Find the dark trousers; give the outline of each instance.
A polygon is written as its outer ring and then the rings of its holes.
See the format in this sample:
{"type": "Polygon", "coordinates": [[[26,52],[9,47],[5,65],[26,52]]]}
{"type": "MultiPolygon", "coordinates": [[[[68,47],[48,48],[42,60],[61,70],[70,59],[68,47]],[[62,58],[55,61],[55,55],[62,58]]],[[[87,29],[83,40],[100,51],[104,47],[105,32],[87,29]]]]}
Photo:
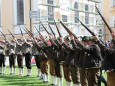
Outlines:
{"type": "Polygon", "coordinates": [[[70,68],[71,75],[73,83],[76,84],[80,84],[80,77],[79,68],[76,66],[75,65],[71,65],[70,68]]]}
{"type": "Polygon", "coordinates": [[[5,59],[6,61],[5,55],[1,54],[0,55],[0,67],[3,67],[1,66],[5,67],[5,59]]]}
{"type": "Polygon", "coordinates": [[[9,55],[9,62],[11,68],[13,66],[15,68],[16,56],[15,54],[11,54],[13,55],[9,55]]]}
{"type": "Polygon", "coordinates": [[[66,81],[71,82],[72,81],[71,77],[71,73],[69,69],[69,66],[67,66],[63,65],[63,67],[64,77],[66,81]]]}
{"type": "Polygon", "coordinates": [[[37,68],[40,69],[40,66],[39,55],[34,55],[37,68]]]}
{"type": "Polygon", "coordinates": [[[27,69],[31,69],[31,59],[32,57],[30,53],[26,53],[25,56],[25,62],[27,69]]]}
{"type": "Polygon", "coordinates": [[[59,62],[55,62],[55,75],[60,78],[62,78],[61,70],[61,66],[59,62]]]}
{"type": "Polygon", "coordinates": [[[18,66],[19,68],[23,68],[23,57],[24,59],[23,55],[18,54],[17,56],[17,60],[18,66]]]}

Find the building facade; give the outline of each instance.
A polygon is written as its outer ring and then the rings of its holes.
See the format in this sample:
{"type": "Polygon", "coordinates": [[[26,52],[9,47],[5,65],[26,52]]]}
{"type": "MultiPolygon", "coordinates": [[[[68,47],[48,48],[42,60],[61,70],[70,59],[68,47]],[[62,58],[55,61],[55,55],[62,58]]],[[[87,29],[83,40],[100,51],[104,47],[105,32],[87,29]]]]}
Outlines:
{"type": "Polygon", "coordinates": [[[56,28],[54,24],[54,20],[56,21],[60,31],[62,35],[67,35],[67,33],[63,27],[60,24],[58,20],[59,19],[63,21],[69,29],[73,32],[78,36],[90,35],[90,33],[79,23],[78,19],[79,19],[88,27],[94,32],[99,35],[100,29],[103,33],[103,30],[97,22],[98,22],[97,16],[98,14],[96,13],[95,6],[97,3],[98,5],[100,1],[98,0],[0,0],[0,7],[1,5],[0,14],[0,24],[1,28],[0,29],[3,33],[8,34],[8,33],[7,29],[11,29],[9,30],[14,34],[20,34],[20,31],[19,26],[25,34],[25,31],[22,29],[26,27],[34,33],[37,34],[35,27],[42,32],[43,35],[45,32],[42,26],[40,25],[39,20],[41,20],[46,28],[51,32],[48,28],[47,21],[48,21],[56,34],[58,37],[58,34],[56,28]]]}
{"type": "MultiPolygon", "coordinates": [[[[105,19],[111,28],[115,31],[115,0],[102,0],[102,13],[105,19]]],[[[110,32],[109,31],[105,25],[104,24],[104,28],[106,32],[105,31],[106,34],[105,39],[110,40],[111,38],[110,32]]]]}
{"type": "MultiPolygon", "coordinates": [[[[60,28],[60,30],[63,35],[67,35],[67,33],[60,24],[59,25],[58,19],[62,20],[72,32],[74,32],[77,36],[81,36],[85,35],[89,36],[91,34],[79,23],[78,19],[79,19],[88,27],[97,34],[99,34],[100,30],[103,32],[102,28],[100,26],[97,22],[98,21],[97,16],[98,14],[96,13],[95,6],[96,4],[100,4],[100,1],[98,0],[38,0],[40,1],[36,0],[35,1],[36,4],[37,2],[37,5],[35,5],[34,10],[39,10],[40,15],[39,16],[38,20],[40,19],[43,23],[44,21],[44,25],[48,28],[46,23],[45,25],[45,23],[47,20],[50,24],[51,22],[51,25],[57,35],[57,32],[55,28],[54,21],[52,20],[56,20],[57,23],[59,28],[60,28]]],[[[35,25],[39,28],[40,28],[39,23],[39,21],[35,20],[34,22],[34,26],[35,25]]]]}

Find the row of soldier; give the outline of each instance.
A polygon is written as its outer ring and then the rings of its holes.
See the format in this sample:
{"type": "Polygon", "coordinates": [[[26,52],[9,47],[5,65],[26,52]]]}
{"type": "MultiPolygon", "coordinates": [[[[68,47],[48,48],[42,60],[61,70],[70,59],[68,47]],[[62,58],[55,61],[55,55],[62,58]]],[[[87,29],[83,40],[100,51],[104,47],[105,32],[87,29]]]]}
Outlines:
{"type": "MultiPolygon", "coordinates": [[[[64,77],[66,81],[67,85],[65,86],[71,86],[71,82],[73,82],[74,86],[98,86],[96,85],[100,84],[100,69],[107,70],[109,79],[108,82],[108,86],[113,86],[115,85],[113,77],[110,77],[114,75],[114,64],[115,57],[114,59],[115,51],[115,32],[111,33],[112,39],[111,44],[110,42],[110,47],[106,47],[104,43],[98,39],[99,38],[95,35],[91,36],[93,37],[88,37],[84,36],[81,41],[60,21],[60,22],[67,32],[68,32],[69,36],[64,37],[64,40],[61,36],[57,38],[54,35],[53,37],[49,36],[49,38],[51,39],[47,40],[41,35],[39,38],[33,37],[32,33],[27,30],[26,30],[28,34],[30,37],[31,38],[27,40],[22,34],[22,39],[17,39],[13,36],[14,39],[11,41],[9,41],[6,37],[5,41],[0,41],[0,72],[2,69],[2,64],[3,66],[3,72],[0,73],[4,73],[5,67],[4,61],[5,57],[5,55],[8,55],[9,57],[9,61],[11,70],[11,74],[14,74],[15,72],[15,60],[17,55],[17,59],[20,75],[23,75],[23,61],[25,56],[25,62],[27,69],[28,73],[27,76],[31,76],[31,62],[32,54],[35,58],[36,63],[38,70],[38,76],[40,72],[41,71],[44,83],[48,83],[49,81],[49,77],[48,79],[49,73],[48,75],[48,70],[49,69],[52,81],[52,85],[54,86],[58,85],[59,86],[63,86],[63,79],[61,70],[61,64],[63,67],[63,71],[64,77]],[[49,64],[49,68],[48,68],[48,64],[49,64]]],[[[89,31],[90,33],[92,32],[90,31],[89,31]]]]}
{"type": "Polygon", "coordinates": [[[79,41],[79,39],[75,39],[74,36],[66,36],[62,42],[62,37],[58,38],[56,38],[54,37],[48,40],[45,40],[42,36],[41,39],[37,38],[30,40],[26,40],[24,36],[23,35],[23,39],[18,39],[18,41],[15,37],[11,42],[7,39],[4,41],[0,41],[0,73],[2,73],[4,73],[5,69],[5,55],[7,55],[9,56],[9,60],[11,71],[10,75],[15,73],[15,60],[17,55],[17,61],[20,75],[23,75],[23,65],[24,55],[25,57],[25,62],[27,69],[28,73],[27,76],[30,76],[31,74],[31,61],[32,55],[34,55],[36,63],[36,65],[38,69],[38,76],[40,72],[41,71],[44,83],[45,83],[49,82],[48,75],[48,62],[50,66],[50,69],[49,67],[51,77],[53,81],[52,84],[55,85],[64,86],[62,85],[63,79],[62,81],[61,63],[63,67],[64,77],[67,83],[67,85],[65,86],[71,86],[71,83],[73,80],[74,86],[97,86],[99,79],[100,73],[100,69],[103,68],[104,70],[108,70],[108,72],[113,72],[114,67],[110,64],[113,64],[111,63],[106,62],[109,61],[110,58],[103,58],[108,54],[112,56],[114,56],[115,38],[115,33],[113,33],[111,34],[113,38],[111,42],[110,46],[108,49],[101,41],[100,42],[96,36],[92,37],[88,37],[84,36],[82,39],[82,41],[79,41]],[[103,66],[101,65],[102,63],[103,60],[103,66]],[[3,67],[3,72],[2,71],[2,65],[3,67]],[[57,80],[58,83],[56,83],[56,78],[57,80]],[[102,55],[103,53],[103,57],[102,59],[102,55]]]}

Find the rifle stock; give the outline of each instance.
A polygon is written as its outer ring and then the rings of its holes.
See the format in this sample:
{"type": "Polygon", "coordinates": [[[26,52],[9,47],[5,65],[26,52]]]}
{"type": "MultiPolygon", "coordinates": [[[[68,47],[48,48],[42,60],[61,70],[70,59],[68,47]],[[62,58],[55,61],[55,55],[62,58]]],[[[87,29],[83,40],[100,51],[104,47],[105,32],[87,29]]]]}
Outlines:
{"type": "Polygon", "coordinates": [[[54,23],[57,29],[59,36],[59,37],[63,37],[62,36],[60,32],[59,29],[56,24],[55,20],[54,19],[54,23]]]}
{"type": "Polygon", "coordinates": [[[98,13],[104,22],[111,34],[112,32],[113,34],[113,31],[108,24],[102,15],[97,7],[95,6],[96,9],[98,13]]]}

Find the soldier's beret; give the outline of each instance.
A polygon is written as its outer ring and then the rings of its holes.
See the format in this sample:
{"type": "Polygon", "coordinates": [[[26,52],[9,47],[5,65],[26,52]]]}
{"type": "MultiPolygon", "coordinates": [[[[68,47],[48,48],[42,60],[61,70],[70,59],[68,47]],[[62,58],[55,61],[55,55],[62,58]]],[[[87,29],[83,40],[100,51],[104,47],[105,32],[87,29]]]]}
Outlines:
{"type": "Polygon", "coordinates": [[[21,39],[17,39],[18,42],[23,42],[23,40],[21,39]]]}
{"type": "Polygon", "coordinates": [[[83,38],[82,36],[82,41],[88,41],[89,39],[89,37],[88,36],[84,36],[83,38]]]}
{"type": "Polygon", "coordinates": [[[89,37],[89,41],[91,41],[95,42],[96,40],[95,41],[94,37],[89,37]]]}
{"type": "Polygon", "coordinates": [[[64,39],[68,41],[69,41],[69,36],[65,36],[64,39]]]}

